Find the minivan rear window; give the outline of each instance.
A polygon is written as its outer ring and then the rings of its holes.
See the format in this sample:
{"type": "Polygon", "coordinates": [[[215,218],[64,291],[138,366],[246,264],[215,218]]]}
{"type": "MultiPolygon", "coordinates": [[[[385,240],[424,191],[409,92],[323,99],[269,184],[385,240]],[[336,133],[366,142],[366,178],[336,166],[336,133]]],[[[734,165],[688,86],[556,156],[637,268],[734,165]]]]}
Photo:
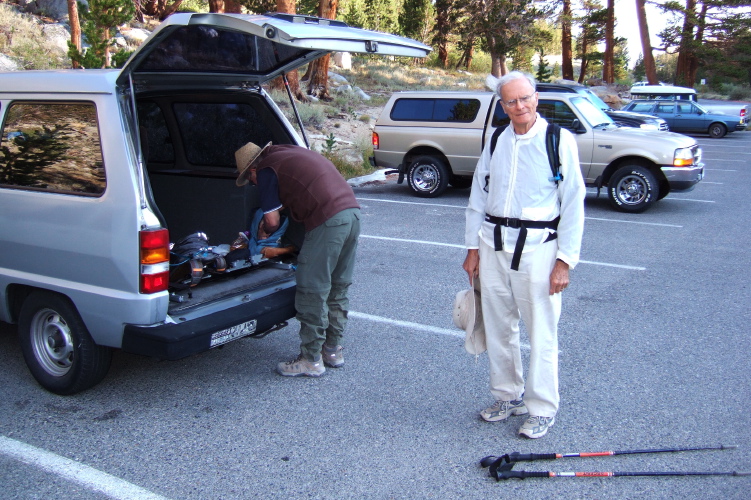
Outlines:
{"type": "Polygon", "coordinates": [[[395,102],[390,115],[391,119],[395,121],[421,121],[444,122],[470,122],[474,121],[480,108],[480,101],[476,99],[408,98],[402,98],[395,102]]]}
{"type": "Polygon", "coordinates": [[[0,143],[0,186],[6,187],[49,191],[59,193],[89,196],[100,196],[105,190],[106,182],[96,108],[92,102],[70,102],[62,103],[40,102],[15,102],[8,107],[0,143]]]}

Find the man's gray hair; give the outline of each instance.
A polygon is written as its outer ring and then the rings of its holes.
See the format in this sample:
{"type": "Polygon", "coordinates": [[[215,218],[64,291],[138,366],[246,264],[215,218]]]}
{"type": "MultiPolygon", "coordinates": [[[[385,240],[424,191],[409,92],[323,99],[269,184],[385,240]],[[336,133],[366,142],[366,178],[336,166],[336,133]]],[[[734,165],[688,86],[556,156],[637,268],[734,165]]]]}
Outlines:
{"type": "Polygon", "coordinates": [[[522,79],[526,79],[536,92],[536,79],[530,74],[519,71],[512,71],[501,77],[497,78],[492,75],[488,75],[486,82],[487,87],[494,91],[501,98],[501,90],[504,85],[514,80],[522,79]]]}

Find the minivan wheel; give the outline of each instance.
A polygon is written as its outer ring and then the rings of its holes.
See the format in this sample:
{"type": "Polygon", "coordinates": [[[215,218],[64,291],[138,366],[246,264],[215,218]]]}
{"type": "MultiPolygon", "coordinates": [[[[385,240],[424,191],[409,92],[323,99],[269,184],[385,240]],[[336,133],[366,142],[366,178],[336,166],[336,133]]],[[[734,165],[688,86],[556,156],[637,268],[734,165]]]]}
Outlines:
{"type": "Polygon", "coordinates": [[[659,186],[654,175],[646,167],[638,165],[627,165],[617,170],[612,176],[608,185],[609,200],[616,209],[626,212],[637,213],[646,210],[659,198],[659,186]]]}
{"type": "Polygon", "coordinates": [[[416,195],[422,197],[436,197],[443,193],[448,185],[450,173],[449,170],[442,160],[432,156],[419,156],[411,163],[407,174],[409,185],[416,195]]]}
{"type": "Polygon", "coordinates": [[[719,123],[714,123],[710,125],[708,132],[711,138],[721,138],[725,136],[727,132],[727,128],[723,124],[719,123]]]}
{"type": "Polygon", "coordinates": [[[30,294],[24,302],[20,312],[18,329],[21,347],[27,366],[38,383],[51,392],[62,395],[68,395],[78,393],[95,385],[103,379],[109,369],[112,354],[110,349],[95,344],[76,309],[67,298],[54,293],[37,291],[30,294]]]}

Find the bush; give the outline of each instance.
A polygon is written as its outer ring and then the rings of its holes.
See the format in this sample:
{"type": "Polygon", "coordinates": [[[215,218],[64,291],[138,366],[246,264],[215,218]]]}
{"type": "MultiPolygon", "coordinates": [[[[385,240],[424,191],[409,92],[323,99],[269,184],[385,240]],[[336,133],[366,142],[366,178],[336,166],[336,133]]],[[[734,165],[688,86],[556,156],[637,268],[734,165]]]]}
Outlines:
{"type": "Polygon", "coordinates": [[[734,85],[726,91],[730,100],[742,101],[751,100],[751,87],[747,85],[734,85]]]}

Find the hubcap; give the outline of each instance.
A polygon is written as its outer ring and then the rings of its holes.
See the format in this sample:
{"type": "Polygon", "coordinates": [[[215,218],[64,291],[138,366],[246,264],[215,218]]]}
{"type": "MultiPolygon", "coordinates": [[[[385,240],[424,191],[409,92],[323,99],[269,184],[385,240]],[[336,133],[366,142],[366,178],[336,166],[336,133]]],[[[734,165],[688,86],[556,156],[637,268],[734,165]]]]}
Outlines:
{"type": "Polygon", "coordinates": [[[43,309],[36,313],[31,323],[31,342],[35,357],[45,371],[54,376],[63,376],[69,371],[73,363],[74,355],[74,345],[70,329],[62,316],[52,309],[43,309]]]}
{"type": "Polygon", "coordinates": [[[623,178],[618,184],[617,189],[618,198],[625,204],[634,205],[641,203],[646,199],[648,193],[648,189],[645,183],[640,177],[634,175],[630,175],[623,178]]]}
{"type": "Polygon", "coordinates": [[[415,170],[413,174],[413,184],[421,191],[430,191],[435,186],[438,181],[438,176],[436,170],[430,165],[420,165],[415,170]]]}

